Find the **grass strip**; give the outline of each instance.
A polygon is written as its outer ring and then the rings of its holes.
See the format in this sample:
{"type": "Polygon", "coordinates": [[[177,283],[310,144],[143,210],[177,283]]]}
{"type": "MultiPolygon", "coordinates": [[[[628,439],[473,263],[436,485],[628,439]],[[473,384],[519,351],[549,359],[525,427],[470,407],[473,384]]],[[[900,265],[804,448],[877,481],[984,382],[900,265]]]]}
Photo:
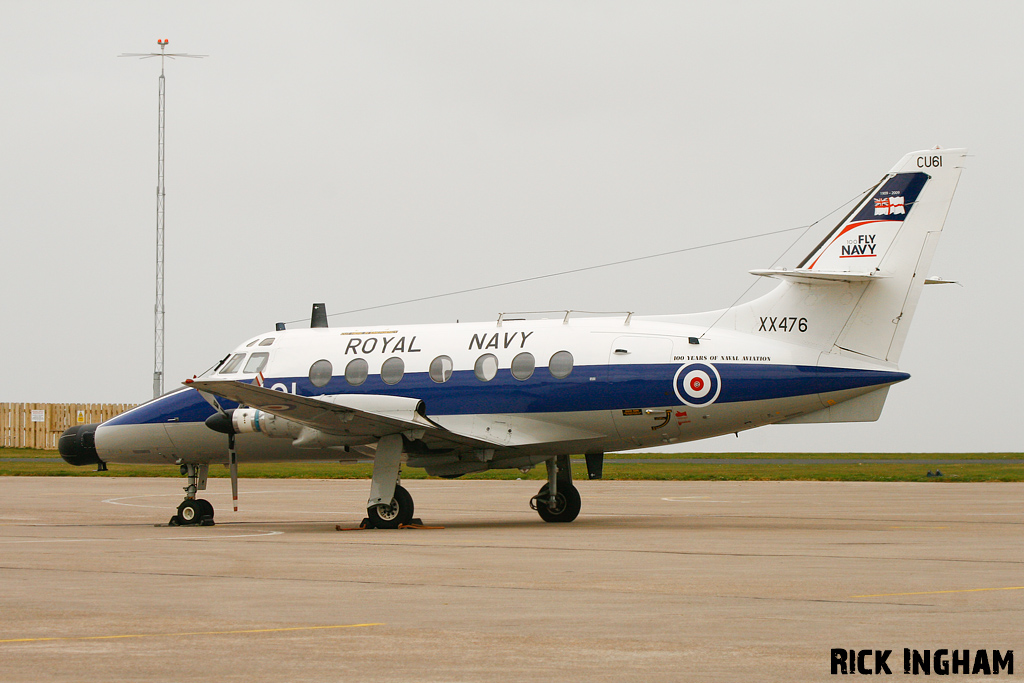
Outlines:
{"type": "MultiPolygon", "coordinates": [[[[939,482],[1024,481],[1024,453],[784,453],[762,454],[625,453],[609,454],[608,458],[644,459],[640,464],[605,463],[604,478],[609,480],[772,481],[806,480],[811,481],[908,481],[939,482]],[[731,460],[729,464],[709,463],[658,463],[671,458],[731,460]],[[992,462],[935,464],[934,460],[999,460],[1004,462],[992,462]],[[758,462],[767,459],[784,459],[798,461],[786,463],[758,462]],[[904,460],[898,463],[879,463],[874,460],[904,460]],[[942,476],[927,476],[936,469],[941,470],[942,476]]],[[[94,467],[73,467],[61,461],[53,462],[57,452],[26,449],[0,449],[0,459],[19,459],[15,462],[0,462],[0,476],[19,476],[182,477],[176,466],[110,464],[108,472],[96,472],[94,467]]],[[[248,478],[366,479],[372,476],[372,464],[308,463],[243,463],[239,467],[241,477],[248,478]]],[[[497,470],[468,475],[462,478],[486,480],[545,480],[545,467],[539,466],[525,473],[515,470],[497,470]]],[[[403,479],[430,479],[422,469],[404,469],[403,479]]],[[[226,466],[212,465],[209,476],[219,478],[229,476],[226,466]]],[[[573,464],[573,477],[586,480],[585,466],[573,464]]]]}

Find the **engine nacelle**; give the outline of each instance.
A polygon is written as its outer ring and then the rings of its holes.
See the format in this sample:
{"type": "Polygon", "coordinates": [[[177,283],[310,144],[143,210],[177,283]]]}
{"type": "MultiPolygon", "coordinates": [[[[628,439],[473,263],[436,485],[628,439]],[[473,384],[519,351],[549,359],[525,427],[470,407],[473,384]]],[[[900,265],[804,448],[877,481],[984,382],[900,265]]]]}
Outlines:
{"type": "Polygon", "coordinates": [[[251,433],[260,433],[272,438],[287,438],[294,439],[302,432],[303,426],[295,422],[266,412],[259,409],[247,408],[240,408],[232,411],[232,426],[236,434],[251,433]]]}
{"type": "Polygon", "coordinates": [[[266,412],[260,409],[244,408],[231,411],[232,426],[235,434],[258,433],[271,438],[288,438],[293,440],[292,445],[300,449],[344,449],[351,445],[367,443],[374,439],[367,437],[340,436],[327,433],[266,412]]]}
{"type": "Polygon", "coordinates": [[[372,413],[426,426],[434,426],[425,416],[425,406],[421,399],[386,395],[360,394],[337,394],[318,397],[318,399],[351,409],[372,413]]]}

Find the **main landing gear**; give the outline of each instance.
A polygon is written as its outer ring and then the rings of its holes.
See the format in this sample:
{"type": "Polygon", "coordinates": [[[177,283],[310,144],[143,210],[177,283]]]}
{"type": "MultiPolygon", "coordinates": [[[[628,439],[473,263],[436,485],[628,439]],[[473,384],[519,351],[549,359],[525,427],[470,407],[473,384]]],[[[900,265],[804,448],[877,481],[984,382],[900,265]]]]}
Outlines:
{"type": "Polygon", "coordinates": [[[186,493],[183,502],[177,507],[177,512],[169,521],[169,526],[214,526],[214,509],[211,503],[204,499],[197,499],[196,495],[198,491],[206,489],[209,465],[205,464],[181,464],[181,474],[187,476],[187,485],[184,489],[186,493]]]}
{"type": "Polygon", "coordinates": [[[570,460],[568,455],[561,455],[546,461],[548,481],[530,501],[531,508],[537,511],[540,516],[544,521],[552,523],[567,523],[575,520],[581,509],[581,498],[579,492],[572,484],[570,460]]]}
{"type": "Polygon", "coordinates": [[[411,496],[406,489],[399,485],[399,472],[404,444],[402,434],[391,434],[380,438],[375,453],[370,495],[367,504],[367,516],[362,526],[370,528],[396,529],[403,525],[413,523],[414,502],[411,496]]]}

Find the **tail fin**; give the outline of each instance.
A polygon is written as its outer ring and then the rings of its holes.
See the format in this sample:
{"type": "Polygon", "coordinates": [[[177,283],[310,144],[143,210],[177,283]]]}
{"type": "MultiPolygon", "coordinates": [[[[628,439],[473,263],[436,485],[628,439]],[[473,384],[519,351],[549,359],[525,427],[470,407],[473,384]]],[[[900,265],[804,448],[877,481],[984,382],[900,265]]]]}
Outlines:
{"type": "Polygon", "coordinates": [[[782,279],[784,283],[765,296],[732,310],[720,321],[727,326],[731,320],[738,330],[822,348],[824,352],[852,354],[895,364],[899,358],[960,174],[966,149],[916,151],[905,156],[854,208],[795,269],[759,270],[752,273],[782,279]]]}

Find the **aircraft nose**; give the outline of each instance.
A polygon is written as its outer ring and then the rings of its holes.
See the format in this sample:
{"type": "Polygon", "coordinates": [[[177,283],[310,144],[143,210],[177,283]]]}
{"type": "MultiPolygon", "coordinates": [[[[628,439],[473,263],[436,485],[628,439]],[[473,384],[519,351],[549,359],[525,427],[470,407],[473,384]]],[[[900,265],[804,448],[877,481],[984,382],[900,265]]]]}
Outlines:
{"type": "Polygon", "coordinates": [[[75,466],[80,466],[96,464],[103,464],[98,455],[95,445],[95,434],[98,424],[75,425],[65,431],[61,436],[58,442],[58,449],[63,459],[68,463],[75,466]]]}

